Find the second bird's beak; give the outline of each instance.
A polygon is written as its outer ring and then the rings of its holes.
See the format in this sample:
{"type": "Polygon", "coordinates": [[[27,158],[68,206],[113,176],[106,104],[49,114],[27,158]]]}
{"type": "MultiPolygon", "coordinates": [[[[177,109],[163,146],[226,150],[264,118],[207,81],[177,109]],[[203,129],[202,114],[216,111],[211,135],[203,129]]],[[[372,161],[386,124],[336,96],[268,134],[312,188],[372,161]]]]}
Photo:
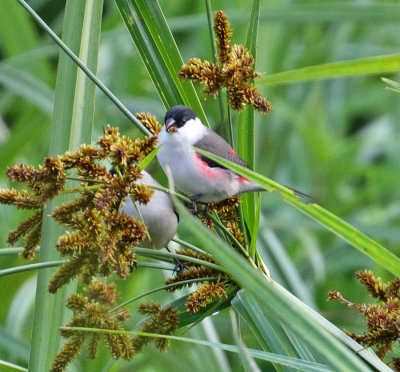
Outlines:
{"type": "Polygon", "coordinates": [[[170,119],[169,118],[165,124],[166,128],[166,129],[168,133],[176,132],[177,130],[177,128],[175,124],[175,120],[171,118],[170,119]]]}

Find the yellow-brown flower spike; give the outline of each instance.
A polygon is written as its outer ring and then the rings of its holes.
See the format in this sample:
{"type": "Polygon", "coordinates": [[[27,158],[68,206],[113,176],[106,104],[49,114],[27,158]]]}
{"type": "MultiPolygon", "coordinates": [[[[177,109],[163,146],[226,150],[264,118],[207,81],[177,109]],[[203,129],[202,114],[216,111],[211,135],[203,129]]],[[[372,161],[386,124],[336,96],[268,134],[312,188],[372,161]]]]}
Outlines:
{"type": "Polygon", "coordinates": [[[233,34],[226,16],[222,11],[217,11],[214,18],[216,38],[218,50],[217,62],[214,64],[208,61],[202,61],[197,58],[192,58],[183,66],[179,72],[179,77],[188,80],[197,81],[206,85],[205,92],[210,95],[216,96],[223,87],[227,88],[228,103],[235,110],[240,111],[248,104],[252,105],[259,112],[266,114],[272,109],[270,103],[263,97],[258,92],[251,82],[256,78],[260,78],[262,76],[253,69],[254,59],[246,48],[242,45],[230,45],[230,38],[233,34]]]}
{"type": "MultiPolygon", "coordinates": [[[[145,321],[140,330],[143,332],[169,335],[173,333],[177,327],[179,320],[177,310],[172,309],[171,304],[163,308],[158,304],[153,303],[149,304],[140,304],[138,311],[141,314],[150,316],[151,321],[145,321]]],[[[143,346],[151,342],[161,351],[166,351],[169,346],[169,341],[158,337],[157,339],[144,336],[135,336],[132,340],[133,350],[137,353],[141,352],[143,346]]]]}
{"type": "Polygon", "coordinates": [[[213,299],[218,297],[221,301],[222,297],[227,297],[226,290],[225,292],[226,285],[223,283],[216,282],[212,282],[207,284],[202,284],[200,288],[190,296],[189,296],[188,300],[186,304],[188,311],[192,312],[196,312],[200,310],[200,308],[207,306],[208,303],[212,302],[213,299]]]}
{"type": "Polygon", "coordinates": [[[223,64],[227,63],[230,60],[229,55],[231,50],[230,43],[230,38],[232,35],[232,31],[226,15],[223,11],[216,11],[214,17],[214,28],[216,36],[216,40],[219,51],[218,58],[220,63],[223,64]]]}
{"type": "MultiPolygon", "coordinates": [[[[223,200],[219,202],[213,203],[208,204],[208,210],[217,212],[221,220],[225,225],[226,227],[240,243],[244,243],[244,238],[243,234],[238,227],[237,224],[239,220],[237,212],[237,208],[240,202],[240,196],[232,196],[227,199],[223,200]]],[[[206,216],[203,216],[202,219],[203,223],[210,229],[214,229],[214,224],[213,220],[206,216]]]]}
{"type": "Polygon", "coordinates": [[[154,116],[149,113],[139,112],[141,113],[136,113],[136,117],[154,136],[158,135],[162,128],[162,127],[154,116]]]}
{"type": "Polygon", "coordinates": [[[21,221],[17,229],[9,233],[7,238],[7,242],[10,246],[15,244],[33,229],[39,225],[41,227],[43,212],[43,210],[41,209],[33,215],[28,218],[28,219],[21,221]]]}
{"type": "MultiPolygon", "coordinates": [[[[167,285],[184,281],[192,279],[197,279],[214,277],[218,277],[221,273],[214,269],[204,266],[195,266],[188,269],[189,270],[185,270],[173,277],[166,280],[165,283],[167,285]]],[[[186,286],[190,287],[193,284],[191,283],[183,285],[179,284],[175,286],[168,289],[168,291],[173,292],[186,286]]]]}
{"type": "Polygon", "coordinates": [[[20,191],[13,189],[4,189],[0,191],[0,204],[13,205],[20,209],[35,209],[42,208],[43,202],[35,196],[30,196],[28,191],[24,190],[20,192],[20,191]]]}
{"type": "MultiPolygon", "coordinates": [[[[116,305],[115,301],[119,298],[115,292],[115,284],[108,285],[95,279],[86,290],[87,298],[81,295],[73,294],[67,299],[66,306],[75,313],[66,327],[78,327],[99,328],[109,330],[123,330],[121,322],[129,318],[126,316],[120,316],[127,313],[125,308],[120,309],[119,315],[109,311],[116,305]]],[[[106,344],[110,350],[114,359],[123,358],[128,360],[133,358],[134,354],[130,339],[127,335],[121,334],[101,333],[103,334],[82,332],[70,330],[62,330],[61,335],[68,340],[62,348],[55,358],[51,371],[56,372],[64,371],[68,364],[80,353],[85,341],[89,339],[89,358],[95,358],[97,353],[97,348],[100,341],[106,344]]]]}
{"type": "Polygon", "coordinates": [[[81,145],[79,150],[66,153],[55,158],[47,157],[38,168],[22,165],[9,167],[7,173],[9,180],[25,184],[30,189],[20,191],[13,189],[0,190],[0,204],[8,204],[24,209],[33,209],[36,214],[21,223],[16,230],[9,233],[8,242],[11,246],[20,240],[24,242],[25,251],[21,255],[29,260],[34,257],[36,246],[40,244],[41,224],[45,202],[54,198],[61,192],[74,191],[78,196],[73,200],[63,204],[53,211],[52,218],[69,230],[59,238],[56,248],[63,256],[69,256],[71,261],[60,266],[58,271],[49,284],[49,290],[54,293],[64,284],[79,275],[88,283],[94,275],[110,275],[112,270],[121,277],[127,276],[135,262],[134,254],[129,249],[145,238],[145,232],[143,226],[133,218],[119,212],[120,203],[131,194],[140,202],[148,203],[154,191],[141,184],[135,185],[141,177],[138,163],[154,149],[157,143],[157,138],[153,136],[133,141],[119,133],[118,128],[108,127],[95,145],[81,145]],[[67,175],[73,171],[81,180],[81,189],[65,190],[67,175]],[[116,172],[110,172],[104,161],[109,159],[116,172]]]}
{"type": "Polygon", "coordinates": [[[365,272],[357,271],[356,274],[356,278],[366,287],[369,292],[373,297],[378,298],[382,301],[387,301],[388,297],[386,291],[387,293],[387,287],[383,285],[381,278],[375,278],[372,272],[367,270],[363,271],[365,272]]]}
{"type": "MultiPolygon", "coordinates": [[[[347,306],[356,308],[363,316],[368,330],[359,335],[345,330],[345,333],[358,342],[362,343],[367,347],[375,346],[375,351],[379,358],[384,359],[388,353],[393,351],[393,345],[400,340],[400,333],[399,329],[400,319],[400,279],[397,278],[385,284],[380,278],[375,278],[372,272],[367,270],[363,272],[357,270],[356,277],[366,288],[372,297],[377,298],[379,302],[375,304],[368,305],[353,303],[347,300],[338,292],[329,292],[328,297],[329,300],[336,299],[347,306]]],[[[389,365],[398,365],[399,359],[394,357],[389,365]]]]}

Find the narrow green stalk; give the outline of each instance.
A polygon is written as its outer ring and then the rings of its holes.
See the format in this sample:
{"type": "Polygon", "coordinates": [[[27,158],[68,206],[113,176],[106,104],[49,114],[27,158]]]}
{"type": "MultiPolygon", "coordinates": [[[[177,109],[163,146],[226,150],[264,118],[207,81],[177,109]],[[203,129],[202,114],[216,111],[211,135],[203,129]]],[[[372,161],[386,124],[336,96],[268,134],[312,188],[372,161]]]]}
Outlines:
{"type": "MultiPolygon", "coordinates": [[[[217,52],[215,38],[213,27],[213,20],[211,4],[210,0],[205,0],[206,9],[208,24],[210,38],[210,42],[213,56],[213,61],[215,65],[217,61],[217,52]]],[[[222,123],[225,123],[225,113],[223,101],[223,98],[221,94],[218,94],[218,100],[220,112],[221,119],[222,123]]]]}
{"type": "Polygon", "coordinates": [[[2,276],[19,273],[28,271],[37,270],[53,267],[61,265],[61,264],[66,262],[66,260],[61,260],[57,261],[54,261],[44,262],[32,264],[16,267],[0,270],[0,277],[2,276]]]}
{"type": "Polygon", "coordinates": [[[114,312],[120,308],[125,306],[139,299],[156,292],[179,286],[196,283],[206,281],[211,281],[218,280],[218,277],[207,277],[205,278],[199,278],[181,281],[174,283],[162,286],[146,292],[139,295],[124,302],[110,310],[110,312],[114,312]]]}
{"type": "Polygon", "coordinates": [[[23,0],[17,0],[31,15],[35,20],[49,35],[60,47],[84,72],[115,105],[143,134],[147,135],[151,135],[150,133],[122,103],[95,75],[76,55],[51,29],[30,6],[23,0]]]}
{"type": "Polygon", "coordinates": [[[253,260],[254,260],[256,251],[256,243],[257,237],[260,218],[261,212],[261,197],[260,193],[257,193],[257,197],[256,200],[257,202],[255,214],[255,218],[253,222],[252,230],[251,235],[252,236],[251,243],[249,249],[249,253],[253,260]]]}
{"type": "Polygon", "coordinates": [[[214,269],[219,271],[224,272],[220,266],[207,261],[202,260],[187,256],[177,254],[168,252],[164,252],[156,251],[146,248],[135,247],[133,250],[138,256],[148,257],[165,258],[172,259],[176,258],[182,261],[186,261],[194,263],[214,269]]]}
{"type": "Polygon", "coordinates": [[[187,197],[181,194],[162,186],[157,185],[153,185],[142,183],[146,186],[153,189],[157,190],[162,191],[169,194],[177,197],[183,201],[187,203],[192,203],[192,201],[187,197]]]}
{"type": "Polygon", "coordinates": [[[80,193],[86,190],[96,190],[104,186],[104,184],[98,184],[96,185],[86,186],[78,188],[66,189],[60,192],[59,194],[61,195],[75,193],[80,193]]]}
{"type": "Polygon", "coordinates": [[[217,51],[214,33],[213,26],[213,20],[212,9],[210,0],[205,0],[206,11],[208,23],[209,33],[210,37],[210,41],[212,52],[214,65],[217,61],[217,51]]]}
{"type": "MultiPolygon", "coordinates": [[[[237,121],[237,152],[247,163],[253,170],[255,167],[255,129],[254,125],[255,121],[255,109],[250,105],[248,105],[243,111],[238,114],[237,121]]],[[[259,217],[256,213],[255,198],[256,198],[255,194],[248,193],[241,196],[242,202],[241,206],[246,225],[247,225],[249,234],[248,238],[251,242],[251,251],[250,255],[254,259],[255,240],[256,240],[258,229],[254,226],[259,217]]],[[[257,48],[256,48],[260,10],[260,0],[253,0],[246,41],[245,45],[256,62],[256,56],[257,48]]]]}
{"type": "MultiPolygon", "coordinates": [[[[95,89],[93,84],[89,82],[85,76],[78,73],[77,62],[82,63],[74,53],[78,53],[88,63],[88,67],[95,71],[97,67],[97,61],[103,0],[88,0],[84,2],[71,0],[67,1],[64,15],[63,36],[62,42],[23,0],[17,0],[51,36],[63,46],[70,45],[67,54],[60,53],[57,76],[53,118],[50,134],[49,156],[54,157],[69,150],[75,150],[82,143],[90,143],[95,99],[95,89]]],[[[65,308],[65,301],[69,294],[76,289],[76,280],[66,285],[55,295],[48,292],[48,281],[56,270],[49,268],[38,272],[34,319],[31,343],[29,366],[29,372],[42,372],[50,369],[55,355],[58,351],[61,343],[58,327],[67,322],[71,312],[65,308]],[[45,313],[47,321],[42,321],[45,313]]],[[[59,260],[59,254],[54,248],[60,235],[65,231],[50,217],[54,208],[68,199],[64,195],[51,202],[46,202],[41,238],[40,263],[59,260]]]]}
{"type": "Polygon", "coordinates": [[[0,360],[0,369],[5,372],[28,372],[28,370],[27,369],[12,363],[7,362],[3,360],[0,360]]]}
{"type": "MultiPolygon", "coordinates": [[[[243,201],[240,203],[238,207],[240,224],[241,231],[243,232],[245,241],[245,245],[244,243],[245,248],[249,251],[249,245],[250,241],[247,228],[246,228],[244,212],[243,204],[242,206],[243,201]]],[[[250,258],[251,256],[254,261],[254,255],[253,257],[250,253],[250,258]]]]}
{"type": "MultiPolygon", "coordinates": [[[[7,255],[15,255],[20,253],[25,249],[21,247],[14,247],[12,248],[1,248],[0,251],[0,256],[7,255]]],[[[40,248],[38,248],[40,247],[36,248],[35,252],[39,252],[40,248]]]]}
{"type": "MultiPolygon", "coordinates": [[[[234,144],[233,131],[233,127],[231,111],[229,104],[227,106],[227,116],[228,118],[226,127],[227,131],[227,137],[228,141],[232,147],[233,148],[235,148],[234,144]]],[[[227,95],[226,96],[227,98],[227,95]]]]}
{"type": "Polygon", "coordinates": [[[217,212],[215,211],[214,210],[211,214],[217,219],[219,223],[218,224],[214,224],[216,233],[218,234],[220,238],[226,241],[233,247],[233,242],[230,240],[229,239],[224,230],[223,230],[219,227],[222,223],[221,219],[217,212]]]}
{"type": "Polygon", "coordinates": [[[143,225],[145,232],[145,234],[150,243],[153,248],[155,248],[152,242],[152,240],[148,231],[147,226],[144,220],[138,205],[137,206],[136,200],[133,199],[132,196],[129,196],[131,200],[135,207],[137,213],[139,217],[139,222],[143,225]]]}
{"type": "Polygon", "coordinates": [[[206,254],[207,256],[207,253],[203,250],[197,247],[192,244],[182,240],[178,238],[174,238],[173,241],[190,249],[196,252],[202,254],[206,254]]]}
{"type": "Polygon", "coordinates": [[[219,220],[210,214],[208,214],[208,217],[212,219],[214,223],[218,225],[229,237],[233,242],[241,251],[245,256],[245,257],[249,259],[251,264],[255,267],[256,267],[255,263],[251,260],[251,258],[246,250],[242,245],[233,235],[219,220]]]}
{"type": "Polygon", "coordinates": [[[170,265],[166,266],[165,264],[156,263],[152,262],[139,262],[140,261],[136,262],[136,264],[137,267],[142,267],[151,268],[159,270],[166,270],[173,271],[175,270],[175,266],[174,265],[170,265]]]}
{"type": "MultiPolygon", "coordinates": [[[[239,351],[239,347],[235,345],[231,345],[202,340],[162,334],[150,333],[138,331],[120,331],[96,328],[76,327],[60,327],[60,330],[87,332],[97,333],[120,334],[133,335],[145,337],[160,338],[184,342],[187,342],[214,348],[216,347],[228,351],[238,353],[239,351]]],[[[304,371],[325,372],[332,372],[332,369],[326,365],[316,363],[280,355],[268,352],[251,349],[247,349],[248,352],[252,357],[277,363],[281,363],[304,371]]]]}
{"type": "Polygon", "coordinates": [[[88,179],[72,177],[66,177],[67,180],[70,180],[82,182],[86,182],[99,183],[104,184],[104,182],[99,180],[93,179],[88,179]]]}

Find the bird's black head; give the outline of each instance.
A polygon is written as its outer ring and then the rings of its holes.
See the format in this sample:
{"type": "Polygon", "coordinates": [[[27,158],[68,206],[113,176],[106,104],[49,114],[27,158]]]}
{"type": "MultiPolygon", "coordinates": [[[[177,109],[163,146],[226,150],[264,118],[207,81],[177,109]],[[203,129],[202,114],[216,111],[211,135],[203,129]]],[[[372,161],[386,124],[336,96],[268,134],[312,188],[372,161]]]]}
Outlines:
{"type": "Polygon", "coordinates": [[[165,116],[165,122],[166,130],[170,133],[175,131],[183,126],[190,120],[196,118],[195,112],[190,108],[183,105],[174,106],[168,110],[165,116]]]}

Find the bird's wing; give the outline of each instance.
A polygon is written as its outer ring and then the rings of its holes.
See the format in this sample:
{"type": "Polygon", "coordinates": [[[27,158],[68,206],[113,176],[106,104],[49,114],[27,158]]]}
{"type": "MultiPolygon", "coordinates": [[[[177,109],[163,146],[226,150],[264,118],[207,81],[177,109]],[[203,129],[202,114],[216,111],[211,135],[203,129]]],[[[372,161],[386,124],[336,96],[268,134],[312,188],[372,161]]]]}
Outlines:
{"type": "MultiPolygon", "coordinates": [[[[251,169],[249,165],[239,156],[236,153],[228,143],[224,139],[214,132],[212,130],[208,129],[203,137],[197,143],[193,144],[193,146],[203,150],[207,151],[223,158],[244,167],[251,169]]],[[[209,167],[218,167],[222,168],[227,169],[227,168],[212,160],[200,154],[202,161],[206,162],[209,167]]]]}
{"type": "MultiPolygon", "coordinates": [[[[251,169],[251,167],[239,156],[236,153],[228,143],[221,137],[217,134],[211,130],[207,128],[206,134],[202,138],[199,142],[195,143],[193,146],[203,150],[207,151],[223,158],[246,168],[251,169]]],[[[201,160],[207,163],[208,167],[219,167],[224,169],[228,169],[227,168],[212,160],[200,154],[199,155],[201,160]]],[[[299,196],[308,198],[313,200],[313,197],[286,185],[282,185],[290,189],[299,196]]]]}

